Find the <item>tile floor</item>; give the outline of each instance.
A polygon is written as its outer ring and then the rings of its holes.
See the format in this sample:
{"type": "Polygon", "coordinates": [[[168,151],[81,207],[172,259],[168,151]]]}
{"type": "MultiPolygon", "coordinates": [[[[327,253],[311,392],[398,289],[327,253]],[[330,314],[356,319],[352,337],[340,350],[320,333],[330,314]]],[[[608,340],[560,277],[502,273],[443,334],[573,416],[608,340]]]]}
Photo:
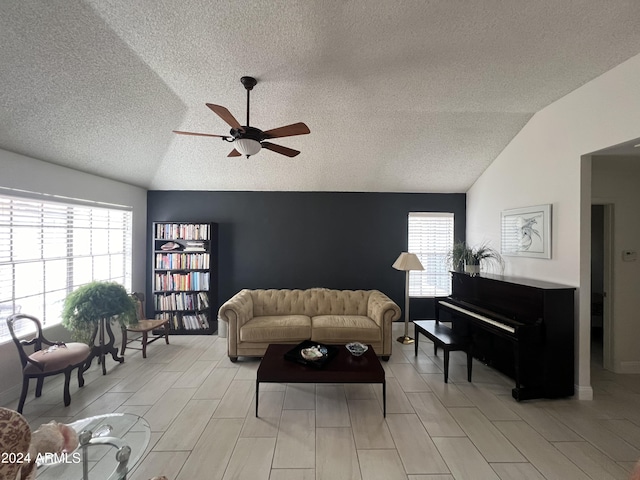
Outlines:
{"type": "Polygon", "coordinates": [[[476,362],[472,384],[466,381],[465,355],[453,351],[449,385],[443,383],[441,356],[434,358],[431,342],[421,338],[419,355],[415,358],[412,347],[394,343],[392,359],[384,365],[387,375],[387,419],[382,418],[380,385],[261,385],[260,418],[255,418],[254,390],[257,359],[231,363],[226,356],[226,339],[215,336],[173,336],[169,347],[159,342],[149,347],[148,358],[143,360],[139,351],[127,350],[125,364],[119,365],[108,359],[108,374],[104,377],[95,363],[87,373],[83,390],[72,384],[72,403],[68,408],[63,406],[60,380],[49,380],[40,399],[30,396],[24,413],[34,428],[53,419],[64,422],[107,412],[128,412],[143,415],[151,427],[151,441],[144,457],[129,479],[146,480],[161,473],[172,479],[317,480],[572,479],[626,479],[640,455],[640,375],[616,375],[593,366],[594,401],[542,400],[517,403],[511,397],[512,380],[476,362]]]}

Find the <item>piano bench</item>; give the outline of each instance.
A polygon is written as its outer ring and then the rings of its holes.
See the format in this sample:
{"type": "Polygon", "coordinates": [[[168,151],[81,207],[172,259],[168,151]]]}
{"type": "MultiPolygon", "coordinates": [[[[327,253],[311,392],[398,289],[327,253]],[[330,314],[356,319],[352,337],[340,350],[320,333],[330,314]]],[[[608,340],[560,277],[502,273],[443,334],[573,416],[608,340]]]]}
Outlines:
{"type": "Polygon", "coordinates": [[[464,337],[457,334],[449,327],[440,323],[436,320],[414,320],[415,353],[416,357],[418,353],[419,335],[421,333],[432,341],[434,345],[434,354],[437,355],[438,346],[444,350],[444,382],[448,383],[449,351],[466,351],[467,355],[467,367],[468,381],[471,382],[472,370],[472,356],[469,341],[464,337]]]}

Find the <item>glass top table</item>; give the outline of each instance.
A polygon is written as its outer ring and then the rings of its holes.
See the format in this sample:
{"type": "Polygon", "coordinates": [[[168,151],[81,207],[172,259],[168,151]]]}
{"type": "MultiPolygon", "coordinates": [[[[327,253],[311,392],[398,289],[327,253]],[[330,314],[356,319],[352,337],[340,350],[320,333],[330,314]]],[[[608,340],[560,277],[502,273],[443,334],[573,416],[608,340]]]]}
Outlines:
{"type": "Polygon", "coordinates": [[[78,434],[79,440],[79,446],[75,451],[67,454],[53,456],[38,466],[36,478],[40,480],[125,480],[128,474],[141,458],[149,443],[150,437],[150,428],[148,424],[143,418],[136,415],[124,413],[113,413],[85,418],[69,424],[78,434]]]}

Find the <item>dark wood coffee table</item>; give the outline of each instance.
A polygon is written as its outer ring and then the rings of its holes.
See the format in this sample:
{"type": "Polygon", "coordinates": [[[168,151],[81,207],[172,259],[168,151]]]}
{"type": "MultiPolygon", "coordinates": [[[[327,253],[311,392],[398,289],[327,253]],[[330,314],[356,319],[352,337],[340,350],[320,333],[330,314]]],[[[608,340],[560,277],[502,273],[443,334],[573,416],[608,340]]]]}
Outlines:
{"type": "Polygon", "coordinates": [[[321,368],[315,368],[284,359],[284,354],[293,349],[296,345],[278,344],[271,344],[267,349],[258,369],[256,383],[256,417],[258,416],[259,394],[259,383],[381,383],[383,391],[383,416],[386,417],[386,387],[385,372],[371,345],[362,357],[353,357],[344,346],[340,346],[337,355],[321,368]]]}

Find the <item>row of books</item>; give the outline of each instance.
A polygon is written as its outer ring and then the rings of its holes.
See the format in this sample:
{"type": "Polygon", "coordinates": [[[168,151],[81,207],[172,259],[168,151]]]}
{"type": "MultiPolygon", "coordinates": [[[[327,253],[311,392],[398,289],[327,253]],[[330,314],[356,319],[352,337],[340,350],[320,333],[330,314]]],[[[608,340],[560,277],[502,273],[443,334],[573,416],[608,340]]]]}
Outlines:
{"type": "Polygon", "coordinates": [[[208,240],[210,237],[210,225],[206,224],[176,224],[169,223],[165,224],[156,224],[156,230],[155,235],[157,239],[174,239],[197,240],[208,240]]]}
{"type": "Polygon", "coordinates": [[[171,314],[167,313],[156,314],[156,318],[168,318],[171,329],[176,330],[192,330],[209,329],[209,323],[207,315],[203,313],[192,315],[171,314]]]}
{"type": "Polygon", "coordinates": [[[163,273],[165,274],[156,273],[155,276],[154,287],[156,291],[180,291],[209,290],[209,272],[191,272],[187,273],[163,273]]]}
{"type": "Polygon", "coordinates": [[[200,292],[196,293],[173,293],[166,295],[155,295],[155,310],[203,310],[209,308],[209,300],[207,292],[200,292]]]}
{"type": "Polygon", "coordinates": [[[210,256],[209,253],[172,253],[168,254],[156,253],[155,269],[209,269],[210,256]]]}

